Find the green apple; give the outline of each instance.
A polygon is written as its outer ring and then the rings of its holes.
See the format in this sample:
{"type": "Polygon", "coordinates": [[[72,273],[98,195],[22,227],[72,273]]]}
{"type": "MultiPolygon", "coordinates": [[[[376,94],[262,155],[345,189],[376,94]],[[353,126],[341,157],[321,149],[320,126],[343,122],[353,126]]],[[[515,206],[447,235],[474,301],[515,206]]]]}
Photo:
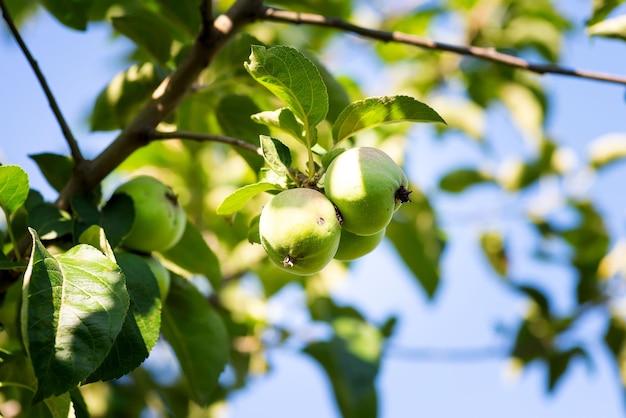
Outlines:
{"type": "Polygon", "coordinates": [[[141,256],[148,265],[151,271],[156,278],[159,289],[161,300],[164,301],[167,297],[169,290],[171,282],[171,278],[170,273],[163,265],[158,259],[153,256],[141,256]]]}
{"type": "Polygon", "coordinates": [[[343,223],[343,229],[357,235],[374,235],[385,229],[391,220],[394,213],[403,202],[409,201],[408,179],[400,167],[385,153],[377,148],[369,147],[357,147],[343,152],[332,161],[326,172],[324,182],[325,194],[337,207],[341,215],[343,223]]]}
{"type": "Polygon", "coordinates": [[[128,234],[123,238],[122,245],[128,249],[148,253],[154,251],[164,251],[175,245],[181,238],[186,225],[186,214],[178,202],[177,198],[172,189],[154,177],[142,175],[133,178],[121,185],[115,190],[114,194],[126,194],[132,199],[135,212],[134,221],[128,234]]]}
{"type": "Polygon", "coordinates": [[[344,229],[341,233],[339,246],[334,257],[335,259],[343,261],[350,261],[361,257],[369,253],[375,249],[385,236],[385,229],[382,230],[372,235],[364,236],[354,234],[344,229]]]}
{"type": "Polygon", "coordinates": [[[312,275],[323,269],[332,259],[338,247],[341,233],[341,228],[334,205],[321,193],[315,190],[306,188],[297,188],[284,191],[273,197],[263,208],[259,220],[259,232],[262,245],[271,261],[280,268],[291,273],[301,275],[312,275]]]}

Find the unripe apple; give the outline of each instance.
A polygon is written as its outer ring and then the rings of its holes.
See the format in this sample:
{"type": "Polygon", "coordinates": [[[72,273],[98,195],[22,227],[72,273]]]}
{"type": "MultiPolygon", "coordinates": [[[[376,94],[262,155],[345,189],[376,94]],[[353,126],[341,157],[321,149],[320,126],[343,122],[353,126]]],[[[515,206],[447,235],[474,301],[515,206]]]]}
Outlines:
{"type": "Polygon", "coordinates": [[[372,235],[364,236],[354,234],[344,229],[342,229],[339,246],[334,257],[335,259],[343,261],[350,261],[361,257],[369,253],[375,249],[385,236],[385,229],[382,230],[372,235]]]}
{"type": "Polygon", "coordinates": [[[358,147],[343,152],[332,161],[326,172],[324,182],[325,194],[339,209],[343,222],[343,229],[358,235],[372,235],[384,230],[391,220],[393,214],[403,202],[409,202],[408,179],[400,167],[385,153],[377,148],[367,147],[358,147]]]}
{"type": "Polygon", "coordinates": [[[315,190],[306,188],[297,188],[284,191],[273,197],[263,208],[259,220],[259,232],[262,245],[271,261],[280,268],[291,273],[301,275],[312,275],[323,269],[331,260],[335,254],[339,244],[341,229],[334,205],[321,193],[315,190]]]}
{"type": "Polygon", "coordinates": [[[161,300],[164,301],[167,297],[169,290],[171,282],[171,278],[170,273],[163,265],[158,259],[153,256],[143,256],[144,261],[147,263],[151,271],[156,278],[159,289],[161,300]]]}
{"type": "Polygon", "coordinates": [[[129,249],[148,253],[152,251],[164,251],[175,245],[181,238],[186,225],[186,214],[178,202],[177,198],[172,189],[157,179],[149,176],[137,176],[117,188],[113,194],[126,194],[132,199],[135,213],[134,221],[128,234],[123,238],[122,245],[129,249]]]}

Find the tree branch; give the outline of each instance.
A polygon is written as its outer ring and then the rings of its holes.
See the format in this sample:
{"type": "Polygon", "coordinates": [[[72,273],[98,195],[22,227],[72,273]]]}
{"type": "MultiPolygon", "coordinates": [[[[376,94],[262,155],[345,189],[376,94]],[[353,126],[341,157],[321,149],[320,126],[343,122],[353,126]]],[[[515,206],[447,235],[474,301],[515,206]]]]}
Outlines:
{"type": "Polygon", "coordinates": [[[151,140],[183,139],[193,140],[200,142],[217,142],[227,144],[245,149],[261,156],[262,156],[262,152],[260,148],[252,144],[237,138],[222,135],[210,134],[204,134],[195,132],[183,131],[174,131],[168,132],[158,131],[154,131],[147,136],[151,140]]]}
{"type": "Polygon", "coordinates": [[[262,16],[258,19],[277,22],[296,24],[304,24],[332,28],[356,34],[368,38],[389,42],[394,42],[431,50],[445,51],[489,61],[499,64],[529,71],[539,74],[555,74],[607,82],[617,84],[626,85],[626,76],[576,69],[567,68],[555,65],[536,64],[515,56],[499,52],[492,48],[456,45],[439,42],[426,38],[400,32],[393,32],[371,29],[355,25],[344,20],[316,14],[292,12],[271,7],[264,7],[262,16]]]}
{"type": "Polygon", "coordinates": [[[200,74],[211,62],[214,56],[241,27],[255,20],[262,10],[262,0],[237,0],[226,13],[219,16],[214,20],[210,31],[202,31],[186,57],[172,74],[166,78],[152,94],[152,98],[129,124],[105,150],[79,172],[75,173],[60,194],[56,202],[57,206],[64,208],[68,206],[72,196],[91,190],[133,152],[149,142],[149,134],[178,106],[200,74]]]}
{"type": "Polygon", "coordinates": [[[466,362],[481,361],[506,358],[510,355],[510,351],[501,346],[492,346],[468,348],[412,348],[389,346],[386,353],[387,357],[397,359],[413,361],[442,362],[466,362]]]}
{"type": "Polygon", "coordinates": [[[55,117],[69,146],[72,156],[77,167],[84,162],[84,158],[81,152],[77,142],[68,125],[46,80],[36,60],[35,60],[21,36],[12,18],[4,0],[0,0],[0,6],[3,17],[16,40],[22,52],[26,58],[43,90],[55,117]]]}

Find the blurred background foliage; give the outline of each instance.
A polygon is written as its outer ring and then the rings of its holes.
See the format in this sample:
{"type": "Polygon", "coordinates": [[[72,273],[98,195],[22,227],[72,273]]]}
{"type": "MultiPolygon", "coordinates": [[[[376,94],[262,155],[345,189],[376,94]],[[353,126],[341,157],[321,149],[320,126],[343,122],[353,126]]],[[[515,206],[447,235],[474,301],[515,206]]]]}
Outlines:
{"type": "MultiPolygon", "coordinates": [[[[516,231],[487,227],[475,241],[504,285],[528,299],[528,311],[505,336],[509,355],[522,367],[538,362],[546,368],[546,390],[553,391],[575,358],[593,363],[584,345],[566,336],[589,311],[602,311],[607,318],[604,342],[614,357],[616,366],[626,376],[626,323],[617,302],[626,266],[626,249],[609,230],[593,200],[567,185],[573,177],[591,173],[602,174],[606,167],[626,157],[626,135],[598,139],[590,146],[587,160],[574,163],[562,138],[548,137],[545,127],[553,106],[540,77],[525,71],[458,55],[417,49],[406,45],[357,40],[357,50],[338,56],[346,34],[331,29],[271,23],[261,20],[246,27],[220,53],[169,118],[161,124],[160,129],[227,135],[258,145],[260,135],[283,136],[251,121],[250,115],[279,107],[279,103],[243,69],[253,44],[294,46],[315,59],[329,87],[330,102],[329,121],[349,102],[371,95],[371,83],[379,93],[409,95],[430,104],[449,124],[419,129],[420,135],[434,135],[442,141],[459,134],[483,155],[483,161],[455,167],[442,174],[435,189],[427,190],[413,178],[412,204],[403,206],[388,229],[387,239],[415,278],[415,285],[433,299],[443,279],[439,265],[448,240],[430,194],[468,194],[478,189],[505,200],[525,195],[543,181],[559,183],[557,204],[547,210],[529,205],[519,208],[527,229],[534,235],[533,259],[562,265],[577,285],[567,309],[554,309],[550,292],[520,277],[516,267],[528,256],[512,250],[516,231]],[[500,156],[498,140],[488,136],[491,114],[504,110],[524,144],[517,155],[500,156]],[[326,70],[340,66],[356,54],[381,76],[379,85],[326,70]]],[[[185,395],[183,378],[174,370],[166,380],[150,370],[150,361],[119,381],[89,384],[81,389],[92,416],[137,416],[147,406],[179,416],[207,416],[253,376],[268,372],[267,349],[279,345],[293,345],[318,362],[325,369],[343,417],[375,417],[377,398],[374,384],[387,339],[393,334],[395,317],[375,325],[353,307],[337,305],[330,290],[345,277],[349,264],[334,262],[318,275],[304,279],[279,270],[269,263],[260,246],[249,244],[249,230],[268,195],[259,195],[233,217],[218,217],[214,211],[224,198],[239,187],[256,181],[264,161],[256,154],[230,145],[186,140],[156,141],[132,154],[104,183],[105,192],[131,173],[145,173],[161,178],[176,190],[187,213],[219,260],[222,288],[214,292],[205,277],[178,270],[199,285],[227,327],[231,347],[229,365],[203,412],[185,395]],[[267,302],[287,286],[300,290],[316,338],[303,338],[301,330],[273,322],[267,314],[267,302]]],[[[341,0],[305,0],[270,4],[290,10],[334,16],[375,29],[404,32],[440,40],[495,49],[535,61],[559,64],[564,36],[589,26],[593,35],[618,38],[626,33],[624,19],[607,28],[606,19],[614,19],[621,0],[590,0],[588,22],[571,22],[551,0],[448,0],[423,2],[422,6],[407,8],[400,2],[341,0]]],[[[93,102],[89,123],[94,132],[123,130],[162,80],[178,66],[202,24],[196,1],[158,0],[7,0],[8,6],[19,25],[43,9],[69,28],[85,32],[92,24],[110,25],[112,38],[125,37],[136,46],[125,58],[129,68],[116,76],[93,102]]],[[[378,146],[402,163],[415,129],[409,123],[381,127],[356,137],[353,144],[378,146]]],[[[215,12],[225,11],[233,1],[214,1],[215,12]]],[[[329,125],[322,126],[321,143],[329,138],[329,125]]]]}

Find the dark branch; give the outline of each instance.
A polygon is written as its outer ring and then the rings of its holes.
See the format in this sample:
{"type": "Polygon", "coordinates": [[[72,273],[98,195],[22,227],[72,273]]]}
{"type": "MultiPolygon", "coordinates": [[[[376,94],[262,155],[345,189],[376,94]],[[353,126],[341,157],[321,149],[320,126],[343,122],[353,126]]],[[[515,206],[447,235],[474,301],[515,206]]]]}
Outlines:
{"type": "Polygon", "coordinates": [[[4,0],[0,0],[0,7],[2,10],[3,17],[22,51],[35,74],[44,92],[55,117],[59,124],[63,134],[70,148],[72,156],[76,165],[79,166],[84,160],[78,144],[69,127],[45,78],[37,62],[32,55],[21,36],[9,12],[4,0]]]}
{"type": "Polygon", "coordinates": [[[331,28],[353,33],[369,38],[383,41],[400,43],[431,50],[445,51],[488,61],[541,74],[558,74],[568,76],[626,85],[626,76],[622,76],[584,70],[566,68],[555,65],[550,65],[531,63],[519,57],[499,52],[492,48],[487,48],[472,46],[464,46],[449,44],[405,33],[376,30],[358,26],[338,18],[333,18],[316,14],[287,11],[265,6],[259,19],[270,21],[295,24],[306,24],[331,28]]]}
{"type": "Polygon", "coordinates": [[[202,26],[201,30],[200,39],[208,39],[212,30],[213,26],[212,5],[212,0],[202,0],[200,6],[200,10],[202,26]]]}
{"type": "Polygon", "coordinates": [[[387,358],[415,361],[440,362],[465,362],[482,361],[507,358],[510,354],[510,350],[500,346],[493,346],[469,348],[412,348],[389,346],[386,353],[387,358]]]}
{"type": "Polygon", "coordinates": [[[262,153],[260,148],[252,144],[237,138],[213,134],[206,134],[184,131],[172,131],[170,132],[154,131],[147,136],[151,140],[182,139],[194,140],[200,142],[217,142],[236,146],[247,150],[262,156],[262,153]]]}

